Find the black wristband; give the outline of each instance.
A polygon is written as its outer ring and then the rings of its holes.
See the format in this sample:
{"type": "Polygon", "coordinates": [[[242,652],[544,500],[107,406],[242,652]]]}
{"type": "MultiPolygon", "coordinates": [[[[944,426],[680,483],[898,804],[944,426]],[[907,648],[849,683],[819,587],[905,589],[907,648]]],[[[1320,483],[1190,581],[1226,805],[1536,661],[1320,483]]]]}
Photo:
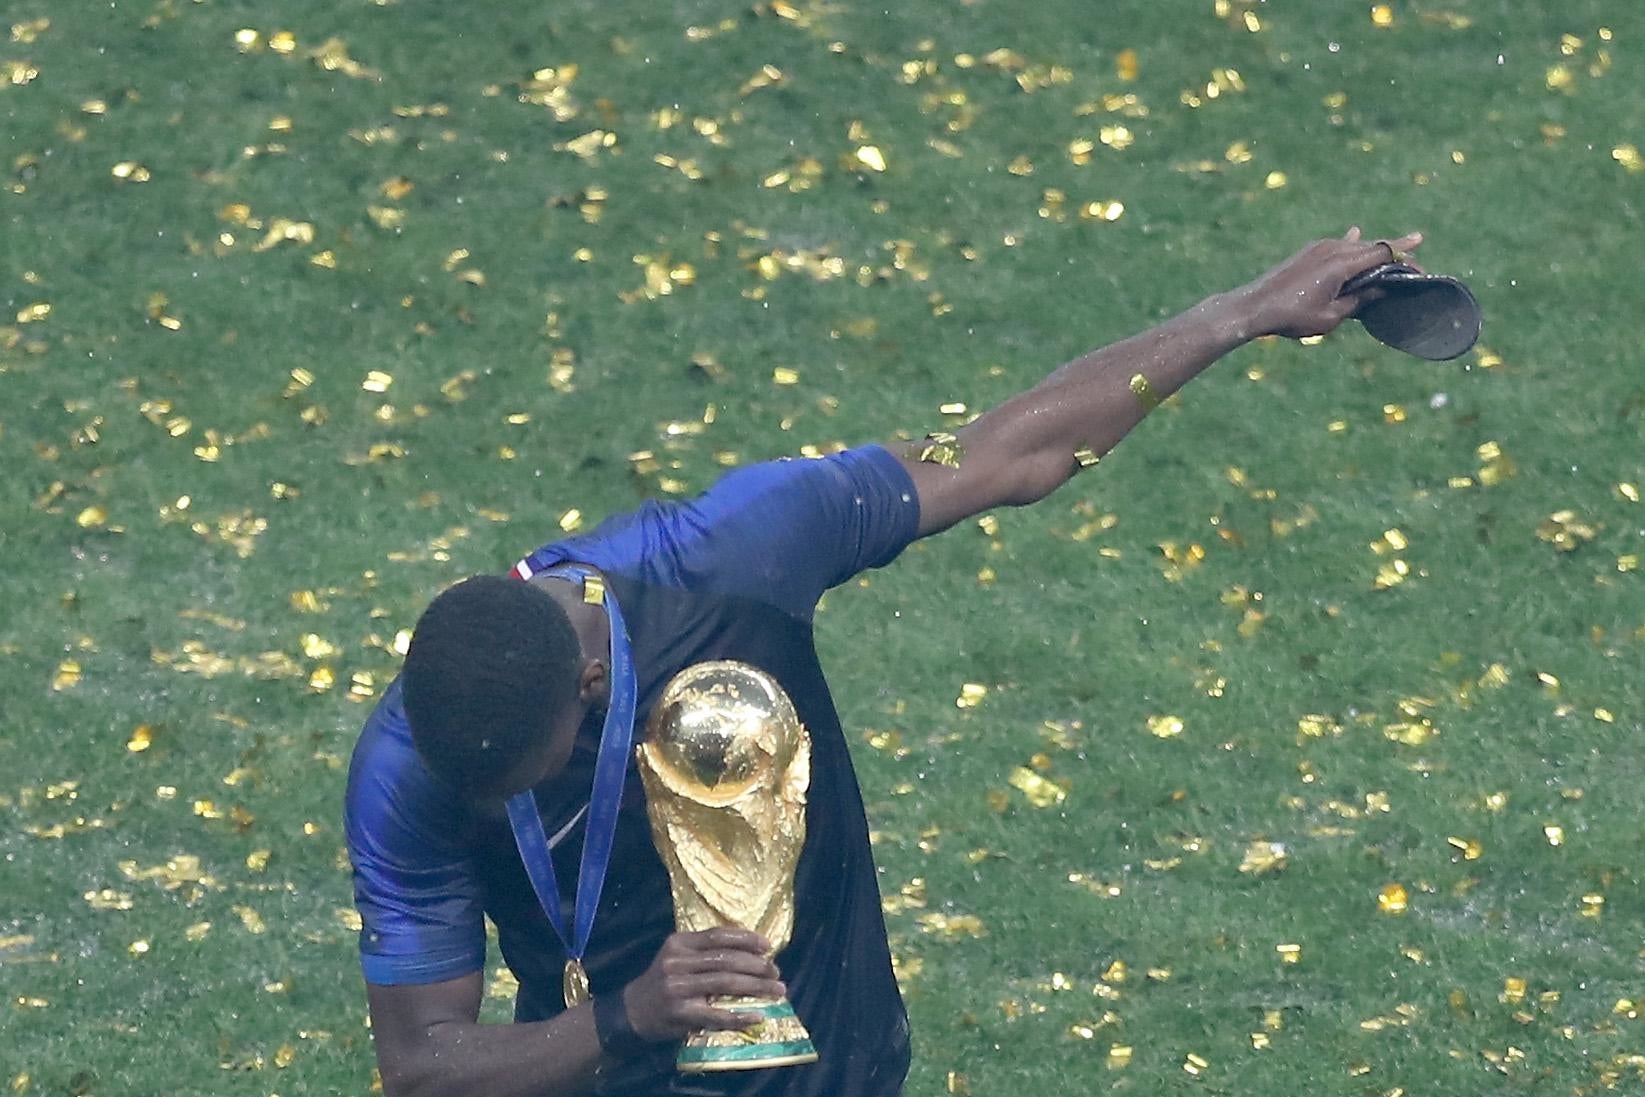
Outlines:
{"type": "Polygon", "coordinates": [[[621,1057],[631,1056],[648,1048],[648,1042],[635,1031],[630,1021],[625,1005],[622,990],[595,998],[593,1002],[594,1021],[599,1044],[605,1054],[621,1057]]]}

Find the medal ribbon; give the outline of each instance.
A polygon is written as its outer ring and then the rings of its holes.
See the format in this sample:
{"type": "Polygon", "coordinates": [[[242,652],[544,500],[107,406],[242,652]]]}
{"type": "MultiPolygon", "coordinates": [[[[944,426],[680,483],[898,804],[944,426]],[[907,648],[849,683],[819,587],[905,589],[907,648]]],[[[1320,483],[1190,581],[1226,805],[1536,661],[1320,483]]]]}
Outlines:
{"type": "MultiPolygon", "coordinates": [[[[637,701],[637,682],[627,631],[615,596],[607,589],[602,600],[609,624],[611,673],[610,698],[597,756],[575,895],[572,934],[567,934],[549,842],[531,789],[509,798],[506,811],[525,870],[544,912],[563,945],[569,962],[580,966],[590,936],[610,858],[632,743],[637,701]]],[[[592,570],[571,564],[563,570],[568,578],[599,579],[592,570]]]]}

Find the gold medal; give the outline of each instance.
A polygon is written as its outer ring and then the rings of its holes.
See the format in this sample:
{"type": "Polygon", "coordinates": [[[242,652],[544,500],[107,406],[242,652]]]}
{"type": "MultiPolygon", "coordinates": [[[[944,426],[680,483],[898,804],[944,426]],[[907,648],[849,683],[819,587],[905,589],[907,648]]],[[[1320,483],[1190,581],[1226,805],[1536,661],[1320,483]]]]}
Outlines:
{"type": "Polygon", "coordinates": [[[592,998],[588,976],[581,962],[576,959],[569,959],[565,965],[563,979],[563,996],[567,1009],[589,1002],[592,998]]]}

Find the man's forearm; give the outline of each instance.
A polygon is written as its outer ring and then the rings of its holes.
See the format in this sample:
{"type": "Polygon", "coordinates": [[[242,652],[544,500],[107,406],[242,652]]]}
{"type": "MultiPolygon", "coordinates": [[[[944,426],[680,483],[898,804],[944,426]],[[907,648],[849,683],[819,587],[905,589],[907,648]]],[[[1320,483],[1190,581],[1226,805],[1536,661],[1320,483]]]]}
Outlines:
{"type": "Polygon", "coordinates": [[[1371,298],[1364,291],[1342,292],[1353,276],[1422,243],[1416,232],[1390,241],[1364,242],[1357,227],[1342,238],[1316,241],[1246,286],[1211,298],[1153,329],[1070,362],[1027,391],[988,412],[957,432],[958,438],[905,447],[902,455],[920,497],[920,535],[930,534],[991,507],[1031,503],[1051,493],[1077,471],[1108,452],[1156,405],[1228,352],[1255,337],[1271,334],[1300,339],[1329,333],[1371,298]]]}
{"type": "Polygon", "coordinates": [[[980,445],[988,446],[991,434],[1009,438],[1017,451],[1035,455],[1062,475],[1046,474],[1060,484],[1075,466],[1072,455],[1081,450],[1099,458],[1108,452],[1159,402],[1169,397],[1215,362],[1250,339],[1253,321],[1246,298],[1237,291],[1216,295],[1152,329],[1068,362],[1030,389],[980,418],[972,427],[980,445]]]}
{"type": "Polygon", "coordinates": [[[449,1022],[431,1026],[414,1050],[402,1056],[380,1055],[386,1097],[556,1097],[572,1097],[591,1092],[602,1056],[590,1008],[582,1007],[543,1022],[504,1024],[449,1022]]]}
{"type": "Polygon", "coordinates": [[[1066,363],[1038,384],[990,410],[959,431],[957,459],[950,468],[923,462],[910,464],[921,492],[921,535],[940,530],[980,510],[999,505],[1021,505],[1037,501],[1058,488],[1080,468],[1110,451],[1155,405],[1177,391],[1213,363],[1257,334],[1248,297],[1241,290],[1214,296],[1154,328],[1066,363]]]}

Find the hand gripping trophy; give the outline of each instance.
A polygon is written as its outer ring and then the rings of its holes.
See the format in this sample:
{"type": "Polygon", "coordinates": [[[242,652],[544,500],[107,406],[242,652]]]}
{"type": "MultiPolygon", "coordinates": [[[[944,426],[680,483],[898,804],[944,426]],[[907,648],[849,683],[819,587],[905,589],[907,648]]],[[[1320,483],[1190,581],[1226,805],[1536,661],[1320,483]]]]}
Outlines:
{"type": "MultiPolygon", "coordinates": [[[[669,873],[678,930],[693,932],[731,924],[761,933],[779,953],[791,936],[794,918],[794,873],[805,835],[805,805],[810,773],[810,739],[786,693],[769,674],[741,662],[715,660],[684,669],[669,682],[649,721],[645,741],[637,750],[654,840],[669,873]]],[[[738,1031],[695,1032],[685,1040],[676,1062],[679,1070],[690,1073],[787,1066],[815,1061],[818,1053],[787,999],[716,999],[715,1006],[749,1016],[749,1028],[738,1031]]]]}

